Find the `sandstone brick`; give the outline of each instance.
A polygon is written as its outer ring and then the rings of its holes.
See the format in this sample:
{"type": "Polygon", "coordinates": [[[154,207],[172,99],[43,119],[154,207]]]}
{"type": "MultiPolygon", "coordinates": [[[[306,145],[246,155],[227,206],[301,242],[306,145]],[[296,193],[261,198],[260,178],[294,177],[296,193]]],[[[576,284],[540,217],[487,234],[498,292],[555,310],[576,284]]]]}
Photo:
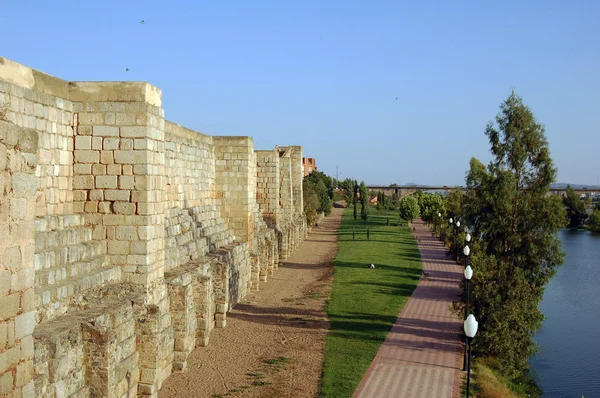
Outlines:
{"type": "Polygon", "coordinates": [[[11,278],[11,290],[14,292],[18,292],[32,288],[34,284],[35,270],[32,268],[22,268],[12,273],[11,278]]]}
{"type": "Polygon", "coordinates": [[[2,269],[4,270],[0,270],[0,297],[2,297],[8,294],[10,290],[11,286],[11,271],[7,269],[2,269]]]}
{"type": "Polygon", "coordinates": [[[92,148],[93,150],[97,150],[99,151],[103,149],[103,137],[97,136],[99,137],[92,137],[92,148]]]}
{"type": "Polygon", "coordinates": [[[107,125],[114,125],[116,122],[116,114],[113,112],[106,112],[104,115],[104,123],[107,125]]]}
{"type": "Polygon", "coordinates": [[[127,190],[104,190],[105,200],[112,201],[129,201],[131,197],[131,191],[127,190]]]}
{"type": "Polygon", "coordinates": [[[127,190],[135,188],[134,187],[134,182],[135,180],[133,176],[119,176],[118,179],[118,183],[119,189],[123,189],[127,190]]]}
{"type": "Polygon", "coordinates": [[[112,241],[108,241],[108,254],[113,254],[126,255],[130,254],[130,242],[128,241],[120,241],[110,240],[112,241]]]}
{"type": "Polygon", "coordinates": [[[117,176],[96,176],[96,188],[105,189],[112,189],[117,188],[117,176]]]}
{"type": "Polygon", "coordinates": [[[22,260],[20,247],[16,246],[11,246],[13,247],[8,247],[4,249],[3,257],[4,259],[4,267],[5,267],[16,272],[21,266],[22,260]]]}
{"type": "Polygon", "coordinates": [[[123,151],[129,151],[133,150],[133,139],[129,138],[121,138],[120,142],[119,149],[123,151]]]}
{"type": "Polygon", "coordinates": [[[131,241],[136,240],[138,239],[137,232],[136,228],[133,226],[117,226],[116,231],[116,238],[119,240],[126,240],[131,241]]]}
{"type": "MultiPolygon", "coordinates": [[[[28,213],[28,200],[25,198],[9,198],[9,213],[10,217],[18,220],[22,220],[26,218],[28,213]]],[[[32,202],[35,206],[35,201],[32,200],[32,202]]],[[[31,215],[32,216],[34,215],[34,211],[31,215]]]]}
{"type": "Polygon", "coordinates": [[[84,207],[84,211],[87,213],[97,213],[98,211],[98,201],[86,201],[84,207]]]}
{"type": "Polygon", "coordinates": [[[101,151],[100,158],[101,163],[106,164],[110,164],[114,163],[114,160],[113,151],[101,151]]]}
{"type": "Polygon", "coordinates": [[[91,146],[92,141],[91,136],[76,136],[75,139],[75,149],[78,150],[91,150],[92,148],[92,144],[91,146]]]}
{"type": "Polygon", "coordinates": [[[8,327],[9,323],[7,322],[0,322],[0,352],[3,351],[8,343],[8,327]]]}
{"type": "Polygon", "coordinates": [[[89,163],[93,164],[98,163],[100,158],[100,154],[99,151],[83,150],[78,150],[76,151],[75,152],[75,162],[80,163],[89,163]]]}
{"type": "Polygon", "coordinates": [[[33,360],[27,360],[29,361],[22,362],[17,365],[15,383],[16,388],[20,388],[31,381],[33,377],[33,360]]]}
{"type": "Polygon", "coordinates": [[[92,172],[92,166],[93,165],[89,164],[76,163],[75,165],[74,163],[73,170],[75,175],[82,175],[91,174],[92,172]]]}
{"type": "Polygon", "coordinates": [[[119,129],[118,127],[110,126],[104,126],[94,125],[93,127],[92,134],[95,136],[100,136],[107,137],[105,136],[117,137],[119,134],[119,129]]]}
{"type": "Polygon", "coordinates": [[[96,176],[101,175],[106,175],[107,167],[105,164],[96,164],[92,165],[92,174],[96,176]]]}
{"type": "Polygon", "coordinates": [[[131,151],[115,150],[114,153],[114,159],[115,163],[128,164],[146,164],[148,161],[148,152],[144,151],[139,151],[129,150],[131,151]]]}
{"type": "Polygon", "coordinates": [[[103,215],[103,223],[105,226],[109,226],[114,225],[116,226],[124,224],[125,219],[125,215],[109,214],[105,214],[107,215],[103,215]]]}
{"type": "Polygon", "coordinates": [[[28,312],[36,310],[35,305],[35,292],[33,288],[33,284],[32,282],[29,289],[25,290],[22,294],[21,299],[21,310],[24,312],[28,312]]]}
{"type": "Polygon", "coordinates": [[[133,166],[131,165],[123,165],[122,168],[123,172],[121,173],[124,175],[133,175],[133,166]]]}
{"type": "Polygon", "coordinates": [[[95,240],[102,240],[106,239],[106,227],[102,225],[96,225],[93,230],[92,238],[95,240]]]}
{"type": "Polygon", "coordinates": [[[136,126],[134,127],[121,127],[120,129],[120,133],[121,137],[137,137],[141,138],[149,136],[148,135],[148,128],[144,126],[136,126]]]}
{"type": "Polygon", "coordinates": [[[73,176],[73,188],[76,189],[93,189],[94,187],[94,176],[92,175],[75,175],[77,176],[73,176]]]}
{"type": "Polygon", "coordinates": [[[15,346],[3,352],[0,352],[0,374],[4,373],[8,369],[14,366],[19,361],[20,355],[20,346],[15,346]]]}
{"type": "Polygon", "coordinates": [[[21,360],[26,360],[34,357],[34,340],[32,335],[28,335],[30,336],[26,336],[21,339],[21,354],[20,356],[21,360]]]}
{"type": "Polygon", "coordinates": [[[127,113],[117,113],[116,116],[116,124],[120,125],[121,126],[132,126],[136,125],[135,116],[135,115],[127,113]]]}
{"type": "Polygon", "coordinates": [[[25,196],[29,197],[35,195],[38,185],[38,178],[33,174],[18,172],[12,174],[12,182],[13,194],[16,196],[25,196]]]}
{"type": "Polygon", "coordinates": [[[14,381],[13,377],[12,372],[7,372],[0,376],[0,396],[9,396],[10,391],[13,391],[14,381]]]}
{"type": "Polygon", "coordinates": [[[135,213],[135,209],[136,207],[134,203],[126,202],[114,202],[113,205],[113,209],[114,213],[119,214],[127,214],[125,215],[133,214],[135,213]]]}
{"type": "Polygon", "coordinates": [[[119,149],[119,138],[107,137],[103,139],[103,149],[106,150],[114,150],[119,149]]]}
{"type": "Polygon", "coordinates": [[[20,302],[21,298],[19,292],[18,292],[5,296],[2,299],[3,303],[0,307],[0,321],[6,320],[14,317],[19,313],[20,309],[20,302]]]}
{"type": "Polygon", "coordinates": [[[103,202],[99,202],[98,207],[98,212],[103,214],[107,214],[112,213],[111,206],[111,202],[105,201],[101,201],[103,202]]]}
{"type": "Polygon", "coordinates": [[[94,201],[103,201],[104,199],[104,195],[105,191],[103,190],[98,189],[94,189],[89,191],[89,200],[94,201]]]}
{"type": "Polygon", "coordinates": [[[107,167],[107,174],[110,175],[121,175],[122,171],[122,165],[116,164],[108,164],[107,167]]]}

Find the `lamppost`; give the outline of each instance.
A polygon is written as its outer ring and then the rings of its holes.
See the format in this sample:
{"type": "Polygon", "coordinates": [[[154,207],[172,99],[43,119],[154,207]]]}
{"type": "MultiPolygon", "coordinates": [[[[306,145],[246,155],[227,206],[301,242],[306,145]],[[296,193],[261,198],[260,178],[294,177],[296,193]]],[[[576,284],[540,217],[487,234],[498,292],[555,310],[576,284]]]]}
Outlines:
{"type": "MultiPolygon", "coordinates": [[[[457,220],[456,223],[456,233],[458,239],[458,234],[460,226],[460,221],[457,220]]],[[[456,244],[456,259],[457,263],[459,259],[459,253],[458,244],[456,244]]]]}
{"type": "Polygon", "coordinates": [[[474,336],[476,335],[478,327],[478,323],[475,318],[471,313],[464,322],[464,330],[467,337],[468,347],[467,384],[467,392],[466,396],[469,397],[470,384],[471,350],[471,343],[474,336]]]}
{"type": "MultiPolygon", "coordinates": [[[[467,245],[465,248],[465,254],[466,258],[465,262],[465,266],[468,266],[468,256],[470,254],[466,252],[468,248],[468,252],[470,252],[470,248],[469,250],[467,245]]],[[[467,232],[465,239],[467,243],[471,241],[471,236],[467,229],[468,228],[465,228],[465,232],[467,232]]]]}
{"type": "MultiPolygon", "coordinates": [[[[449,230],[448,231],[451,235],[451,229],[453,226],[454,222],[453,218],[450,218],[449,220],[450,226],[449,230]]],[[[451,241],[451,245],[452,244],[455,242],[451,241]]],[[[451,247],[450,249],[450,255],[451,253],[451,247]]],[[[445,241],[444,242],[445,244],[445,241]]]]}
{"type": "MultiPolygon", "coordinates": [[[[466,282],[466,303],[465,318],[469,311],[469,282],[473,275],[473,271],[471,267],[467,265],[464,271],[464,275],[466,282]]],[[[465,340],[465,349],[463,365],[463,370],[467,370],[467,346],[468,342],[465,340]]],[[[464,254],[468,257],[470,250],[468,246],[465,246],[464,250],[464,254]]],[[[467,337],[464,339],[467,340],[467,337]]]]}

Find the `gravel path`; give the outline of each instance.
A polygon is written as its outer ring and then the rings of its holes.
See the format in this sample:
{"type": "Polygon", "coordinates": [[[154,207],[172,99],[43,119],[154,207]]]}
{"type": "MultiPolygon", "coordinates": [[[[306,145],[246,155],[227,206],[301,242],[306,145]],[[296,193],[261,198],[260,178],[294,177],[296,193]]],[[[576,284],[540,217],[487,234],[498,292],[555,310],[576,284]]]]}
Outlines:
{"type": "Polygon", "coordinates": [[[319,227],[314,229],[300,248],[276,270],[266,283],[261,282],[260,291],[251,293],[228,314],[226,329],[213,329],[209,345],[193,351],[188,360],[188,366],[184,373],[174,374],[167,379],[159,393],[159,397],[201,397],[214,398],[227,396],[248,398],[257,397],[314,397],[318,395],[322,369],[324,338],[328,329],[325,307],[326,299],[330,296],[333,277],[333,267],[331,263],[337,252],[337,234],[343,209],[334,208],[331,215],[325,218],[319,227]]]}

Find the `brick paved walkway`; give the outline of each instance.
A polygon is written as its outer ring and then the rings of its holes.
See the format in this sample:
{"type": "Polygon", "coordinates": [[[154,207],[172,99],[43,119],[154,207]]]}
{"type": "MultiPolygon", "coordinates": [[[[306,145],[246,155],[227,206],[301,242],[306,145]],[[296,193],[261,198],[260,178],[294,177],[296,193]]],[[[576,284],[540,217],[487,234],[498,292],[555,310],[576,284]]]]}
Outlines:
{"type": "Polygon", "coordinates": [[[460,279],[463,278],[463,267],[451,260],[441,242],[430,234],[432,233],[419,221],[413,224],[418,241],[424,271],[430,273],[429,277],[421,281],[413,293],[378,352],[353,397],[368,398],[413,397],[420,398],[429,397],[446,398],[459,397],[460,369],[462,365],[463,353],[460,338],[462,323],[456,315],[450,313],[449,308],[454,300],[458,300],[460,279]]]}

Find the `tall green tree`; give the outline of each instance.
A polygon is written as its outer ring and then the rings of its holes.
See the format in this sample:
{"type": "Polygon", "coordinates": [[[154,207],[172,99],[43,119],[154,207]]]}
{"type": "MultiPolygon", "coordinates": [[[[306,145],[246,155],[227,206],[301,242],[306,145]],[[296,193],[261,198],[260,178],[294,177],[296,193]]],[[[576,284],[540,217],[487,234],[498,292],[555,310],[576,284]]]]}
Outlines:
{"type": "Polygon", "coordinates": [[[600,232],[600,210],[595,210],[593,211],[588,220],[588,225],[590,229],[594,232],[600,232]]]}
{"type": "Polygon", "coordinates": [[[354,187],[353,192],[354,192],[353,197],[353,215],[355,221],[357,218],[357,203],[359,196],[359,187],[357,182],[355,179],[354,183],[354,187]]]}
{"type": "Polygon", "coordinates": [[[566,224],[566,216],[560,198],[548,195],[550,184],[556,179],[556,170],[551,159],[543,126],[537,122],[531,111],[514,92],[503,103],[495,125],[490,122],[485,132],[489,140],[493,159],[486,169],[479,160],[473,159],[467,177],[467,186],[470,190],[463,200],[464,221],[471,227],[476,240],[472,243],[471,262],[475,271],[472,280],[472,309],[481,326],[474,343],[480,354],[495,357],[503,373],[511,378],[518,378],[529,370],[528,359],[537,349],[532,337],[544,318],[538,307],[548,282],[562,263],[563,255],[555,232],[566,224]]]}
{"type": "Polygon", "coordinates": [[[400,201],[399,205],[400,209],[400,216],[409,222],[412,222],[413,219],[418,218],[420,214],[420,210],[418,200],[414,195],[410,195],[403,197],[400,201]]]}
{"type": "Polygon", "coordinates": [[[566,189],[566,194],[563,199],[563,203],[566,208],[567,214],[569,221],[568,227],[576,227],[581,225],[588,217],[587,209],[590,203],[586,200],[582,200],[580,197],[569,184],[566,189]]]}
{"type": "Polygon", "coordinates": [[[361,219],[362,219],[366,221],[368,217],[369,194],[368,188],[364,182],[365,181],[361,181],[361,183],[359,187],[360,201],[361,205],[361,219]]]}

